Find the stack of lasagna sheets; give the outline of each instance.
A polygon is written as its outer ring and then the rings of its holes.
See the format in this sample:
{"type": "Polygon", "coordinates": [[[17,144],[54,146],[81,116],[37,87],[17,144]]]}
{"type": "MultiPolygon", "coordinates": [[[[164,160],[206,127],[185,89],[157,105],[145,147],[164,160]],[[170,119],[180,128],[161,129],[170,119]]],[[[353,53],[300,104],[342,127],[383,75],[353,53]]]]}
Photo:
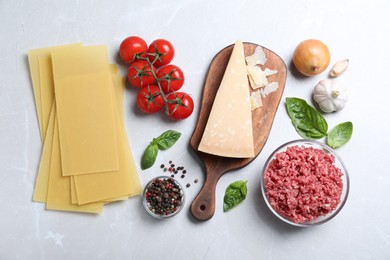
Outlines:
{"type": "Polygon", "coordinates": [[[33,201],[46,203],[46,209],[92,213],[100,213],[106,203],[122,200],[141,193],[141,187],[127,137],[123,119],[123,99],[125,84],[124,80],[119,74],[117,66],[108,63],[108,52],[106,46],[83,46],[81,43],[47,48],[30,50],[28,56],[40,130],[43,146],[33,197],[33,201]]]}

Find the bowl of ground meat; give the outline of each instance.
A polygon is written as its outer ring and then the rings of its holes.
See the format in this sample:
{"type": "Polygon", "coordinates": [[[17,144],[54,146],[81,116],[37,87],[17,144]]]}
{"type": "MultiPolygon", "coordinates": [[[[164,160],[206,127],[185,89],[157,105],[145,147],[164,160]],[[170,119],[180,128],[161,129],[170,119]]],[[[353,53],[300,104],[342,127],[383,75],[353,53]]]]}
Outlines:
{"type": "Polygon", "coordinates": [[[349,179],[347,170],[341,158],[328,146],[319,142],[311,140],[295,140],[284,144],[275,150],[270,156],[266,162],[263,171],[261,181],[262,193],[267,205],[274,214],[281,220],[294,226],[305,227],[322,224],[328,221],[337,215],[343,207],[347,199],[349,190],[349,179]]]}

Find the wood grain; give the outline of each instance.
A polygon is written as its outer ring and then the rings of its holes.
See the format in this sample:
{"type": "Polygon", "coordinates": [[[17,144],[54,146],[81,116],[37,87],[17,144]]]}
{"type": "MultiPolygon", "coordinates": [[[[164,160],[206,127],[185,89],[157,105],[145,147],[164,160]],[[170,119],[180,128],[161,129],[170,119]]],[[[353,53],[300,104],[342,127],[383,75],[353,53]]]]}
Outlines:
{"type": "MultiPolygon", "coordinates": [[[[263,98],[263,107],[257,109],[252,112],[252,120],[255,154],[255,158],[230,158],[212,155],[198,151],[198,147],[204,131],[214,100],[234,46],[230,45],[220,51],[213,59],[211,63],[207,74],[203,91],[202,100],[197,124],[190,140],[190,145],[204,162],[206,170],[206,179],[203,187],[192,203],[191,208],[192,215],[199,220],[208,220],[214,215],[215,209],[215,191],[218,180],[226,172],[243,167],[247,165],[256,158],[263,148],[268,138],[284,89],[286,81],[286,65],[282,59],[275,53],[264,47],[263,48],[267,58],[266,64],[260,67],[264,70],[266,67],[273,70],[278,70],[277,74],[268,77],[269,82],[277,81],[279,85],[278,90],[263,98]]],[[[245,56],[250,56],[258,45],[251,43],[244,43],[244,48],[245,56]]]]}

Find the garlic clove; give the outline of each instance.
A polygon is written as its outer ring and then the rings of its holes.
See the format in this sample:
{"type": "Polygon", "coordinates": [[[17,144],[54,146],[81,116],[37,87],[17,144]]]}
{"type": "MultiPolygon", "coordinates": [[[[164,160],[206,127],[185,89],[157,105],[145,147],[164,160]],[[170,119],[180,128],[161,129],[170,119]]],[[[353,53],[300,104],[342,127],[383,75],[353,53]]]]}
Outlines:
{"type": "Polygon", "coordinates": [[[329,75],[332,77],[336,77],[340,75],[344,72],[345,72],[349,64],[349,59],[343,59],[345,60],[341,60],[335,63],[331,69],[329,75]]]}

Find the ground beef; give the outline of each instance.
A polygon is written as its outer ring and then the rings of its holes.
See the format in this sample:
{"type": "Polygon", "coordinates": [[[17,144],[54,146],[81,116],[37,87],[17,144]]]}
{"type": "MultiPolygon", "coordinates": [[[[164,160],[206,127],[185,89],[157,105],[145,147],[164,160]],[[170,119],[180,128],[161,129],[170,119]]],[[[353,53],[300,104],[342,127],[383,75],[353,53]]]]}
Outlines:
{"type": "Polygon", "coordinates": [[[327,154],[320,149],[302,146],[291,146],[284,152],[277,153],[269,165],[264,176],[266,195],[271,205],[279,214],[296,223],[302,223],[307,221],[311,221],[334,210],[340,202],[340,198],[343,190],[342,173],[340,169],[334,165],[334,156],[327,154]]]}

